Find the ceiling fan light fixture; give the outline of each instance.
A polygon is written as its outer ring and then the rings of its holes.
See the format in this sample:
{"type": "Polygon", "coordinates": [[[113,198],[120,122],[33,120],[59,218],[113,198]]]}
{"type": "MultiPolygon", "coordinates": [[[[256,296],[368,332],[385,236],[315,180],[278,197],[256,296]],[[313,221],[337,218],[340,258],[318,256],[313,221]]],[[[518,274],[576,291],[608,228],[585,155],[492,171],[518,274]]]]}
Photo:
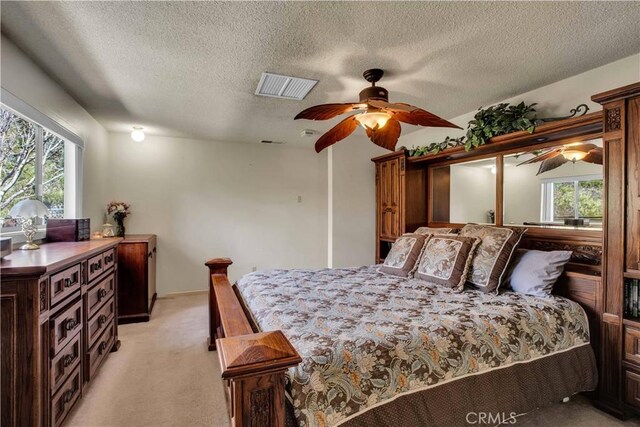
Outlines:
{"type": "Polygon", "coordinates": [[[383,112],[366,112],[368,113],[363,113],[356,116],[356,120],[360,123],[361,126],[366,129],[378,129],[383,128],[391,117],[391,115],[387,113],[383,112]]]}
{"type": "Polygon", "coordinates": [[[562,153],[563,157],[568,160],[575,163],[576,161],[580,161],[586,157],[588,153],[580,150],[570,149],[566,149],[562,151],[562,153]]]}

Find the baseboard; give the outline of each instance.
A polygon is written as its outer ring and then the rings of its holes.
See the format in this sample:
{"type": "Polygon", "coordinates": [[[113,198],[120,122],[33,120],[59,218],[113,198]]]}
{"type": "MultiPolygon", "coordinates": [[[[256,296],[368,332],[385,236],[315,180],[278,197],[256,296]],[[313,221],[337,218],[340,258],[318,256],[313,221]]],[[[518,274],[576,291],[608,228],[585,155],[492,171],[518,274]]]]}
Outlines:
{"type": "Polygon", "coordinates": [[[203,293],[208,293],[208,289],[205,289],[201,290],[185,291],[179,292],[175,292],[169,293],[162,295],[158,295],[158,299],[164,298],[168,298],[178,296],[182,296],[198,294],[203,293]]]}

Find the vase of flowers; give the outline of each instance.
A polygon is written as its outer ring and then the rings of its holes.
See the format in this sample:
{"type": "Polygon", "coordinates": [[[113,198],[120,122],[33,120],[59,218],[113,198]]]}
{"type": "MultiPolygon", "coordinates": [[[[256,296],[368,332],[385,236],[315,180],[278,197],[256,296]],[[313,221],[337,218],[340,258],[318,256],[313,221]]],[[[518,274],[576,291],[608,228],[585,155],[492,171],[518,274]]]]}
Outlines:
{"type": "Polygon", "coordinates": [[[118,237],[124,237],[125,233],[124,219],[129,215],[130,211],[130,205],[124,202],[113,201],[108,204],[107,208],[108,214],[112,216],[116,224],[116,228],[115,235],[118,237]]]}

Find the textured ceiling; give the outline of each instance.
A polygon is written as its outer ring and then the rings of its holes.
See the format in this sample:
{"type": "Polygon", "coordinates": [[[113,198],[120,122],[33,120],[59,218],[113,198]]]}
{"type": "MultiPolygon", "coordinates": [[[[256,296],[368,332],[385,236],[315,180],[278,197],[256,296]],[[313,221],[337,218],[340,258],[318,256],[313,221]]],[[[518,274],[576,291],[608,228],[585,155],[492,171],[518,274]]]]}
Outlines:
{"type": "MultiPolygon", "coordinates": [[[[2,32],[17,44],[110,131],[129,131],[133,125],[142,125],[149,133],[221,140],[254,142],[261,139],[310,144],[316,138],[300,138],[300,130],[307,128],[323,131],[332,126],[328,123],[292,121],[297,112],[317,103],[356,101],[358,92],[367,85],[360,75],[366,68],[379,67],[387,72],[381,84],[389,90],[391,100],[412,103],[449,118],[630,55],[640,50],[640,8],[637,3],[591,2],[430,2],[426,3],[234,2],[2,2],[2,32]],[[312,78],[320,81],[304,101],[281,100],[253,95],[262,71],[312,78]]],[[[404,133],[418,129],[404,124],[404,133]]]]}

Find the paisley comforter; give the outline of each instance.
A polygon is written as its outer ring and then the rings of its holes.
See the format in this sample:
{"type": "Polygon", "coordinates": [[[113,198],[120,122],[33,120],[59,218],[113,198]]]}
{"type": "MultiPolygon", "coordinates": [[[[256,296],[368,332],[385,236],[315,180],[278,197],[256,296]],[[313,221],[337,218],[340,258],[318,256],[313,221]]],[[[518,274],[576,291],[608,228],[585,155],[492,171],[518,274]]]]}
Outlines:
{"type": "Polygon", "coordinates": [[[459,378],[522,362],[530,361],[589,343],[588,323],[584,311],[577,303],[557,296],[543,298],[510,292],[494,295],[470,289],[460,293],[417,279],[407,279],[378,273],[377,265],[353,268],[309,270],[278,270],[248,274],[238,281],[237,288],[260,330],[282,330],[303,357],[303,363],[289,371],[287,385],[299,425],[303,427],[337,425],[398,395],[425,389],[459,378]]]}

